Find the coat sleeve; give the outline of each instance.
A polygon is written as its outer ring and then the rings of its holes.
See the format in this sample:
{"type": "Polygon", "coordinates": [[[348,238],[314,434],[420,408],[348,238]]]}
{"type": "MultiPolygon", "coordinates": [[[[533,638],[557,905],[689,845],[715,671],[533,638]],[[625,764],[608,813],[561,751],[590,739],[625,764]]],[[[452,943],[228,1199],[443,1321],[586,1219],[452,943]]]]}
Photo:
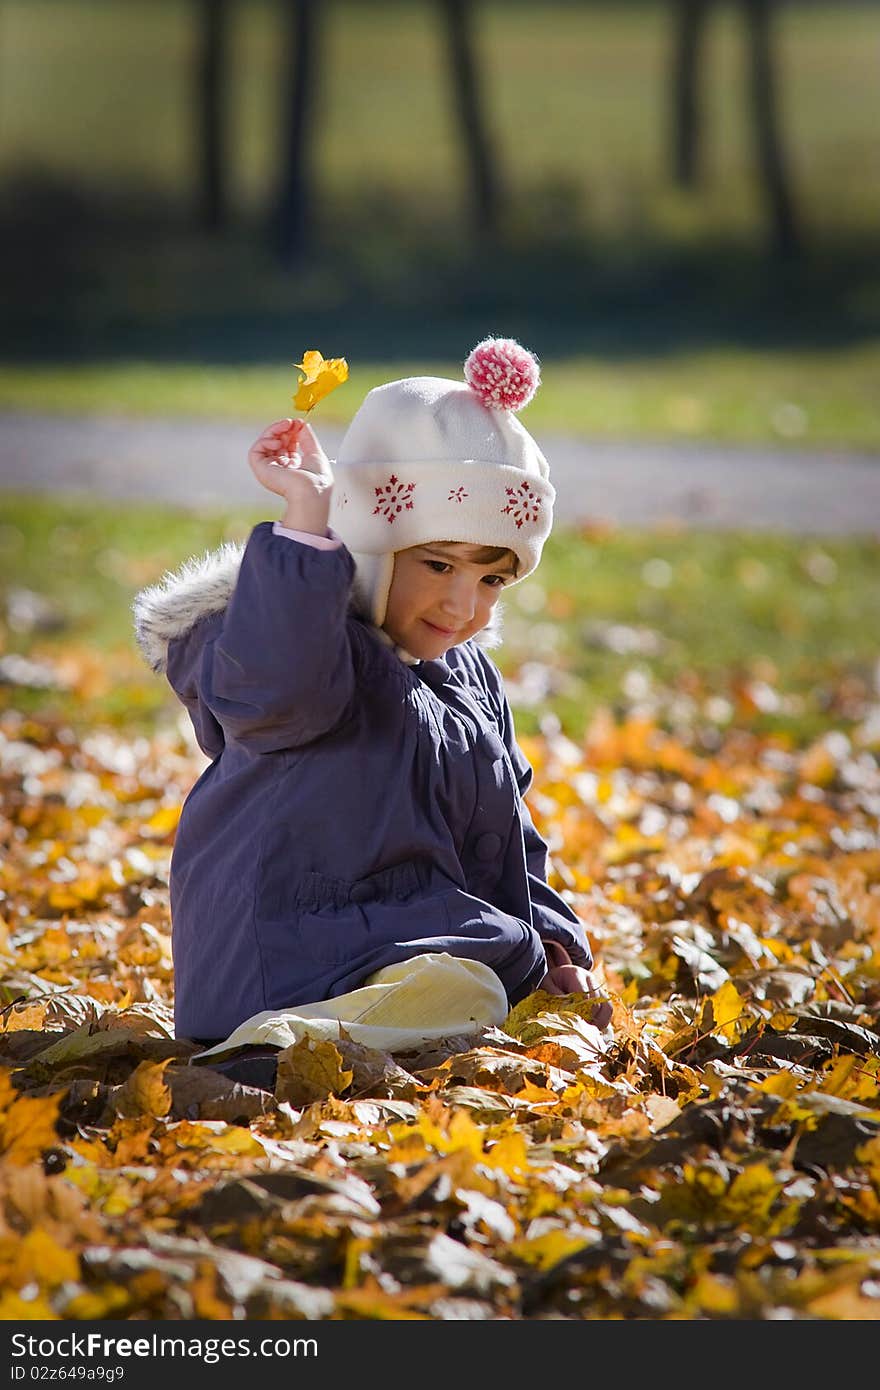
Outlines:
{"type": "Polygon", "coordinates": [[[348,613],[354,563],[346,547],[325,551],[273,533],[271,522],[254,527],[243,554],[235,588],[223,614],[205,621],[202,632],[169,643],[168,678],[189,711],[203,749],[213,757],[225,741],[236,740],[258,753],[301,747],[342,724],[352,706],[355,688],[354,658],[348,613]]]}
{"type": "Polygon", "coordinates": [[[533,778],[533,770],[516,739],[513,715],[498,669],[484,653],[480,655],[491,701],[496,713],[499,731],[506,747],[516,778],[521,800],[520,815],[522,825],[534,926],[543,940],[555,941],[566,949],[573,963],[588,969],[593,965],[592,951],[584,926],[569,905],[548,883],[549,847],[535,826],[525,797],[533,778]]]}
{"type": "Polygon", "coordinates": [[[219,756],[225,745],[223,730],[202,697],[199,678],[206,645],[214,640],[222,621],[221,615],[215,614],[200,620],[182,636],[171,640],[168,647],[166,674],[172,688],[187,710],[200,750],[212,760],[219,756]]]}

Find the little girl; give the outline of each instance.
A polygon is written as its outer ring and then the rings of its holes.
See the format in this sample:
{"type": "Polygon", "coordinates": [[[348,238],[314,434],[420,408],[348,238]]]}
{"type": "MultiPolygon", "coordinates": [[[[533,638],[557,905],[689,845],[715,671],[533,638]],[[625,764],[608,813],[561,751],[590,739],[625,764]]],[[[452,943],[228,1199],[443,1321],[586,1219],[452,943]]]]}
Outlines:
{"type": "Polygon", "coordinates": [[[551,526],[554,494],[545,457],[514,413],[532,398],[540,377],[536,359],[512,339],[486,339],[469,354],[463,382],[426,376],[397,380],[370,391],[350,424],[333,469],[310,426],[288,418],[267,426],[248,453],[258,482],[285,501],[280,521],[257,523],[244,547],[228,545],[141,593],[134,604],[138,640],[153,669],[164,672],[192,719],[199,745],[211,761],[184,801],[170,866],[176,1032],[208,1046],[260,1012],[336,1000],[431,952],[478,964],[508,1008],[539,987],[555,994],[592,993],[590,946],[579,918],[547,882],[547,849],[523,800],[533,772],[518,746],[499,671],[488,654],[500,593],[534,571],[551,526]]]}

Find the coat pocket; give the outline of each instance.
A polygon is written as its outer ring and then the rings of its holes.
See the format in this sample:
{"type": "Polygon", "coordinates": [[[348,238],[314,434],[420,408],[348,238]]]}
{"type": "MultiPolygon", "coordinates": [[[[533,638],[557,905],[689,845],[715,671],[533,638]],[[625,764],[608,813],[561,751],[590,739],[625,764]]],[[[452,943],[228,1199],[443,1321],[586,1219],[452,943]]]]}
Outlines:
{"type": "Polygon", "coordinates": [[[358,879],[347,880],[308,871],[300,876],[295,888],[294,901],[298,910],[321,911],[329,908],[342,909],[352,904],[358,907],[364,907],[369,904],[403,902],[418,892],[419,876],[415,864],[410,860],[358,879]]]}
{"type": "Polygon", "coordinates": [[[419,893],[419,875],[415,863],[408,861],[358,879],[346,880],[311,871],[299,874],[287,888],[285,904],[279,901],[278,885],[265,884],[258,900],[257,912],[261,937],[274,936],[281,930],[292,955],[327,964],[352,963],[399,937],[403,915],[417,915],[406,906],[419,893]]]}

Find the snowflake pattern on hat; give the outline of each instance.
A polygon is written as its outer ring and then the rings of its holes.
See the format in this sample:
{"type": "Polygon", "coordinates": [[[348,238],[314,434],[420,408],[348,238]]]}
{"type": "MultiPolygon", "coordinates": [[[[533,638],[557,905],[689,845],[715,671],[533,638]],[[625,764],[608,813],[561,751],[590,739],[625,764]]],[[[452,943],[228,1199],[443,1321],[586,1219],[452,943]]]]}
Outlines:
{"type": "Polygon", "coordinates": [[[527,481],[523,481],[517,488],[506,487],[505,491],[508,497],[507,505],[501,508],[501,513],[510,515],[519,530],[525,522],[537,522],[542,501],[527,481]]]}
{"type": "Polygon", "coordinates": [[[462,485],[450,490],[446,501],[461,503],[469,496],[468,492],[462,485]]]}
{"type": "Polygon", "coordinates": [[[383,515],[389,523],[393,524],[396,516],[404,510],[413,510],[412,494],[416,485],[414,482],[405,483],[399,480],[396,474],[392,474],[384,487],[377,486],[374,490],[378,500],[373,510],[373,515],[383,515]]]}

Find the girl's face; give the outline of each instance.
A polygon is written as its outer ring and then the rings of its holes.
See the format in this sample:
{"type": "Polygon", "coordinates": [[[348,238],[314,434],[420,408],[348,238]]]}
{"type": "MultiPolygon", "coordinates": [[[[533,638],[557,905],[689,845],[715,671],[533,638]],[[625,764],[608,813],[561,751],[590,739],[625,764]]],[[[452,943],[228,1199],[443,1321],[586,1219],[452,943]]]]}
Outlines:
{"type": "Polygon", "coordinates": [[[502,559],[482,563],[473,557],[484,554],[485,547],[453,542],[433,542],[396,552],[383,629],[394,642],[418,659],[437,659],[452,647],[472,637],[487,625],[502,588],[515,576],[516,558],[511,551],[505,552],[502,559]]]}

